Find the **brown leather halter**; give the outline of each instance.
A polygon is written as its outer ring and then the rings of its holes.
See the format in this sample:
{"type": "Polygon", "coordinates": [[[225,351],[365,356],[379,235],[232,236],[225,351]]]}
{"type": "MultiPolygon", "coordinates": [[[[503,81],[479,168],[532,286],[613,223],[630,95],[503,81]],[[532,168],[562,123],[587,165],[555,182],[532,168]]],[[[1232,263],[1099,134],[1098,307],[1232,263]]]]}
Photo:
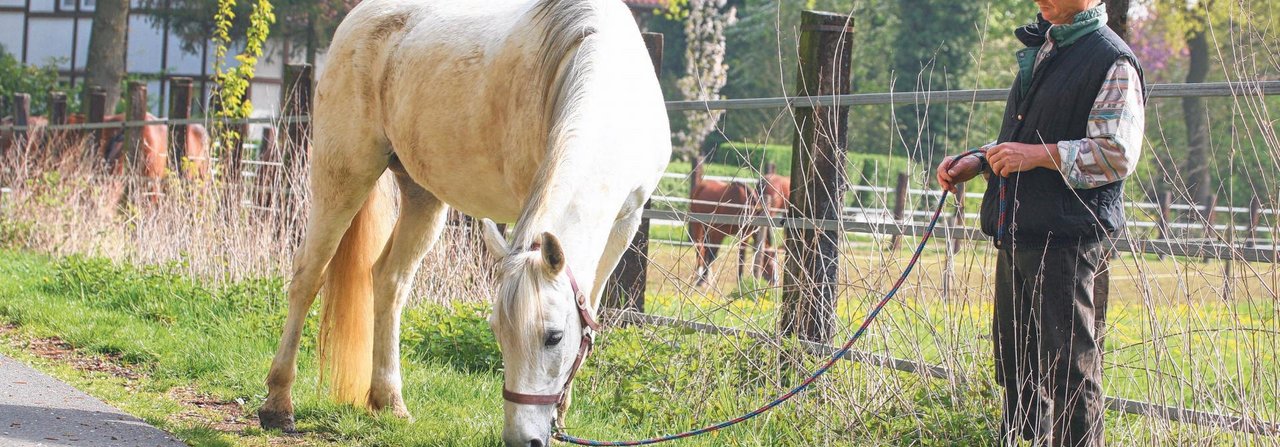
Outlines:
{"type": "MultiPolygon", "coordinates": [[[[592,348],[595,332],[600,331],[600,325],[592,316],[587,307],[587,297],[580,289],[571,269],[566,264],[565,272],[568,277],[575,299],[577,310],[583,326],[579,350],[571,367],[567,380],[559,393],[542,395],[518,393],[508,390],[504,385],[503,394],[504,400],[517,404],[528,405],[556,405],[558,421],[564,413],[566,398],[575,375],[592,348]]],[[[530,250],[540,250],[540,243],[531,244],[530,250]]]]}

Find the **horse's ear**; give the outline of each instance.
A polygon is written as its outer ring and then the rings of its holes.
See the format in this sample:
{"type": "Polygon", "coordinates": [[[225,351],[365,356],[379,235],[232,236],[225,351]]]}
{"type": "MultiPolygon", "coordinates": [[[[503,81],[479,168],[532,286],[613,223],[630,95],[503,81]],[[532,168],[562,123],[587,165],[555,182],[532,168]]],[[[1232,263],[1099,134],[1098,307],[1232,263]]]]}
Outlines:
{"type": "Polygon", "coordinates": [[[563,250],[561,245],[557,238],[550,233],[544,232],[541,236],[541,252],[545,266],[549,274],[553,277],[557,276],[564,270],[565,264],[565,259],[563,250]]]}
{"type": "Polygon", "coordinates": [[[506,256],[509,252],[505,238],[497,226],[492,220],[486,218],[482,220],[483,233],[483,237],[491,259],[497,260],[506,256]]]}

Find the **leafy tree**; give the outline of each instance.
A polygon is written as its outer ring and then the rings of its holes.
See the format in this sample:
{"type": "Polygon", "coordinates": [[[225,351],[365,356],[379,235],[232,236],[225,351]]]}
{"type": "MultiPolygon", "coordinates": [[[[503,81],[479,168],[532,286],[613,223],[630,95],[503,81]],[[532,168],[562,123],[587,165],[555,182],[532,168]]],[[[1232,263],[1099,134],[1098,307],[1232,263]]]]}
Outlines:
{"type": "MultiPolygon", "coordinates": [[[[960,77],[969,69],[970,61],[969,54],[977,36],[975,24],[980,22],[983,4],[975,2],[956,2],[949,0],[899,0],[897,4],[899,21],[893,46],[894,91],[952,90],[961,88],[960,77]]],[[[927,98],[922,98],[920,103],[898,107],[896,115],[898,131],[906,142],[910,155],[919,160],[929,160],[957,145],[951,142],[962,138],[964,127],[956,118],[964,115],[965,106],[957,104],[944,105],[927,103],[927,98]]]]}
{"type": "Polygon", "coordinates": [[[106,110],[114,110],[120,97],[122,82],[127,72],[125,57],[129,13],[131,5],[129,0],[98,0],[95,7],[85,68],[87,84],[103,88],[106,94],[105,104],[106,110]]]}
{"type": "Polygon", "coordinates": [[[1130,12],[1132,4],[1131,0],[1104,0],[1109,15],[1107,25],[1123,39],[1129,41],[1131,32],[1130,21],[1130,12]]]}
{"type": "MultiPolygon", "coordinates": [[[[1280,28],[1280,17],[1274,2],[1215,0],[1190,1],[1182,0],[1149,0],[1146,5],[1160,21],[1171,50],[1176,52],[1185,51],[1186,57],[1184,82],[1199,83],[1209,81],[1211,76],[1215,78],[1238,76],[1245,78],[1257,77],[1258,73],[1240,72],[1232,68],[1240,64],[1229,60],[1216,60],[1221,69],[1214,69],[1215,59],[1230,57],[1250,58],[1239,50],[1248,46],[1249,41],[1268,40],[1267,33],[1280,28]]],[[[1229,171],[1214,175],[1220,156],[1215,156],[1212,141],[1230,141],[1230,135],[1222,134],[1220,139],[1215,139],[1210,124],[1210,116],[1233,116],[1230,110],[1214,111],[1205,98],[1187,97],[1182,99],[1182,106],[1186,153],[1182,160],[1179,175],[1186,188],[1188,199],[1202,205],[1222,190],[1221,182],[1214,177],[1229,177],[1229,171]]],[[[1263,57],[1274,57],[1275,39],[1273,33],[1267,46],[1272,53],[1263,57]]]]}
{"type": "MultiPolygon", "coordinates": [[[[796,50],[798,42],[800,17],[803,10],[820,10],[847,13],[853,12],[851,0],[810,0],[802,2],[793,0],[749,0],[740,5],[738,23],[726,30],[726,60],[729,67],[728,79],[723,91],[728,98],[776,97],[794,95],[796,91],[794,81],[797,70],[796,50]]],[[[770,141],[789,141],[793,131],[790,115],[780,109],[736,110],[725,115],[724,130],[729,139],[763,142],[770,141]]],[[[859,24],[860,17],[855,17],[855,33],[859,24]]],[[[857,71],[860,63],[854,64],[857,71]]]]}

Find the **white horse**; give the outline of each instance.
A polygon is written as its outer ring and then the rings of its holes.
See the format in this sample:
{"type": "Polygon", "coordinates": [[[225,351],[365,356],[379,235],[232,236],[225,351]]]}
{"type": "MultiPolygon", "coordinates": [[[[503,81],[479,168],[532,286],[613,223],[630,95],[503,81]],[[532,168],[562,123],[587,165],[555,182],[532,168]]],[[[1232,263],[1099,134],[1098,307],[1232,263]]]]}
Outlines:
{"type": "MultiPolygon", "coordinates": [[[[409,418],[402,396],[398,346],[400,313],[420,261],[439,236],[449,205],[471,215],[516,223],[509,243],[487,222],[487,244],[499,253],[499,286],[491,322],[504,356],[504,387],[514,394],[547,395],[563,388],[585,332],[569,282],[572,271],[594,314],[603,285],[639,224],[642,209],[671,156],[668,122],[656,76],[631,13],[619,0],[365,0],[350,12],[336,32],[317,91],[310,182],[312,204],[305,236],[294,263],[287,321],[267,380],[269,395],[259,414],[263,427],[293,430],[292,384],[303,321],[318,291],[324,286],[320,356],[334,395],[341,400],[409,418]],[[389,201],[399,194],[398,219],[389,201]]],[[[556,405],[506,402],[503,440],[512,445],[546,445],[556,413],[556,405]]]]}

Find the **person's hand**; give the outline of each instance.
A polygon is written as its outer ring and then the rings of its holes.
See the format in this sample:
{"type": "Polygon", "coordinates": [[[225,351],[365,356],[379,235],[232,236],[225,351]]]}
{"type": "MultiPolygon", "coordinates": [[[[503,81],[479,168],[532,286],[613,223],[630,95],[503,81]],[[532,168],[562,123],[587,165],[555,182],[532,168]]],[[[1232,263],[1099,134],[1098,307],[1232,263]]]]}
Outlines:
{"type": "Polygon", "coordinates": [[[978,175],[981,171],[981,162],[977,156],[970,155],[959,159],[952,167],[951,163],[955,156],[946,157],[937,167],[937,179],[942,188],[952,193],[957,193],[956,189],[956,185],[967,181],[978,175]]]}
{"type": "Polygon", "coordinates": [[[986,153],[986,157],[993,173],[1002,177],[1007,177],[1015,173],[1027,171],[1040,167],[1057,170],[1058,164],[1056,157],[1058,152],[1056,144],[1027,144],[1010,142],[998,144],[989,148],[986,153]]]}

